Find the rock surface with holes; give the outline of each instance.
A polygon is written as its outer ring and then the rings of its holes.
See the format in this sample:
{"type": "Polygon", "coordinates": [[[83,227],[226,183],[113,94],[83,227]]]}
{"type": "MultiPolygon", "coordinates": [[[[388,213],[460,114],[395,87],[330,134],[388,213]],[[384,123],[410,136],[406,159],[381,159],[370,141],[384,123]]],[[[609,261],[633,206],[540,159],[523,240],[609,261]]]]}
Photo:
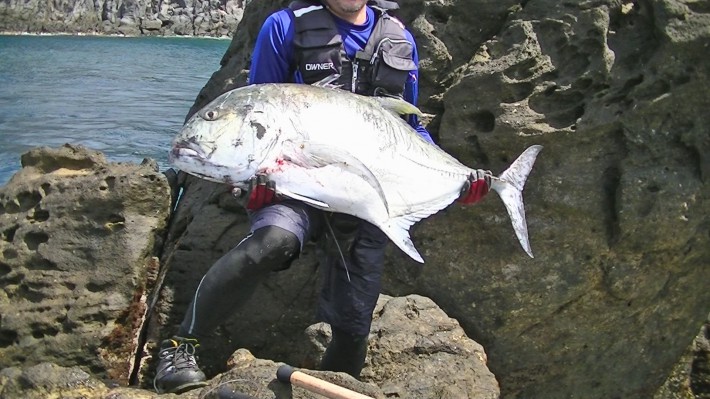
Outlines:
{"type": "Polygon", "coordinates": [[[56,361],[66,366],[80,365],[105,377],[127,383],[136,351],[138,337],[146,310],[146,295],[156,280],[158,266],[156,249],[162,244],[161,234],[167,223],[172,192],[166,178],[149,162],[141,165],[108,163],[101,153],[68,145],[58,149],[39,148],[22,155],[23,168],[0,191],[0,322],[0,368],[56,361]]]}
{"type": "MultiPolygon", "coordinates": [[[[481,346],[466,336],[458,322],[446,315],[431,299],[415,295],[396,298],[381,296],[375,312],[368,356],[361,382],[346,374],[302,369],[297,370],[345,388],[377,399],[394,398],[496,399],[501,394],[496,379],[486,366],[486,355],[481,346]]],[[[157,396],[151,390],[123,387],[111,387],[79,367],[69,367],[45,362],[38,365],[6,368],[0,371],[0,397],[7,398],[81,397],[87,399],[112,398],[148,398],[157,396]]],[[[324,397],[298,386],[281,383],[276,380],[276,371],[282,363],[271,360],[257,358],[247,349],[238,349],[228,359],[229,369],[209,380],[205,387],[175,396],[181,398],[228,398],[245,397],[257,399],[316,399],[324,397]]],[[[309,343],[294,350],[306,358],[316,359],[321,356],[330,337],[330,328],[322,322],[309,327],[305,335],[309,343]]]]}

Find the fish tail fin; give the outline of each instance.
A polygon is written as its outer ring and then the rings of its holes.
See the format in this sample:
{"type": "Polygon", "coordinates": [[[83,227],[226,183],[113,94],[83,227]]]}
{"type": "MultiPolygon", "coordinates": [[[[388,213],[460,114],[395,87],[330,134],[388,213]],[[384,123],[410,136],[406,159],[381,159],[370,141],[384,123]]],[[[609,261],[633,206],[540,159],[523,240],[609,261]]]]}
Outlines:
{"type": "Polygon", "coordinates": [[[504,204],[511,220],[516,235],[521,245],[527,254],[532,258],[533,256],[529,241],[527,225],[522,193],[526,180],[539,153],[544,148],[540,145],[533,145],[525,150],[512,164],[512,165],[497,178],[492,179],[491,188],[498,193],[504,204]]]}

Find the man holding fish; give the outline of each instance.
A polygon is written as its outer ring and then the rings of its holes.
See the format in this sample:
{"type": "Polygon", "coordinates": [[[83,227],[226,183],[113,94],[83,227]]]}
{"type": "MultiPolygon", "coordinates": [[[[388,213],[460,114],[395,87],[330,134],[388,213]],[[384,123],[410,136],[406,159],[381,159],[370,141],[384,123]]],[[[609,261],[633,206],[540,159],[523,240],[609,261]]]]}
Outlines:
{"type": "MultiPolygon", "coordinates": [[[[273,271],[286,270],[298,256],[304,244],[310,240],[317,241],[323,251],[320,264],[324,280],[317,317],[331,325],[332,338],[320,365],[320,369],[347,373],[358,379],[365,360],[372,314],[380,293],[381,279],[388,236],[371,223],[351,215],[323,211],[304,201],[277,195],[275,183],[264,174],[258,174],[245,183],[234,182],[235,194],[241,197],[251,216],[251,232],[240,243],[216,262],[201,280],[176,336],[162,342],[154,384],[158,392],[180,392],[204,385],[205,375],[198,367],[195,356],[199,339],[209,333],[247,301],[255,288],[273,271]]],[[[393,1],[341,0],[305,1],[297,0],[286,9],[274,13],[265,21],[257,38],[249,76],[249,84],[288,83],[317,84],[332,76],[341,89],[368,96],[402,98],[415,106],[418,93],[418,55],[413,37],[401,22],[386,12],[398,6],[393,1]]],[[[475,203],[487,194],[491,185],[490,173],[474,169],[461,188],[458,201],[467,204],[475,203]]],[[[406,115],[408,124],[423,138],[431,143],[432,139],[415,114],[406,115]]]]}

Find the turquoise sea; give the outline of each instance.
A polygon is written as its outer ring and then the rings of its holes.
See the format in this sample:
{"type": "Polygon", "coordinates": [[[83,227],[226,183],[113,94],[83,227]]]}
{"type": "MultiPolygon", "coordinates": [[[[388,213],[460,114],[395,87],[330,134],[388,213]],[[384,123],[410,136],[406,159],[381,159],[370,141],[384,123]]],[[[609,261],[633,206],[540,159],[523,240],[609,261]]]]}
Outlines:
{"type": "Polygon", "coordinates": [[[182,124],[197,95],[213,73],[219,69],[219,63],[229,44],[229,40],[198,38],[64,36],[0,36],[0,185],[4,185],[20,167],[20,155],[33,147],[42,146],[58,147],[66,143],[79,144],[103,152],[110,161],[141,162],[146,156],[157,160],[162,170],[167,167],[167,157],[170,141],[182,124]]]}

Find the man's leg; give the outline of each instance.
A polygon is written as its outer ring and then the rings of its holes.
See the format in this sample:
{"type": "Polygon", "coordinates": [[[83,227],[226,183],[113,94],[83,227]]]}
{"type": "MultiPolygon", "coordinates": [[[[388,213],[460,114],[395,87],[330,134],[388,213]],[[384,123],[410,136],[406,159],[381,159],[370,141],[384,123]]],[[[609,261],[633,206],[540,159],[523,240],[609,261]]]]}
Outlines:
{"type": "Polygon", "coordinates": [[[264,281],[271,271],[278,270],[291,261],[299,252],[300,244],[296,235],[277,226],[268,226],[257,229],[249,235],[234,248],[215,262],[202,279],[180,326],[178,335],[200,338],[213,332],[218,325],[249,299],[260,283],[264,281]]]}
{"type": "Polygon", "coordinates": [[[304,241],[311,236],[311,228],[318,224],[311,222],[311,218],[316,219],[314,210],[301,204],[292,204],[272,205],[255,213],[252,219],[252,232],[234,248],[215,262],[202,279],[188,308],[177,335],[171,339],[163,341],[159,355],[161,359],[156,369],[155,388],[161,392],[177,392],[200,386],[206,378],[197,365],[195,353],[199,345],[197,339],[209,334],[222,322],[249,299],[258,285],[267,277],[270,272],[285,269],[298,254],[304,241]]]}
{"type": "Polygon", "coordinates": [[[329,371],[344,372],[358,379],[365,362],[368,346],[368,335],[353,335],[334,326],[331,326],[332,334],[331,340],[321,360],[320,369],[329,371]]]}
{"type": "Polygon", "coordinates": [[[282,268],[283,264],[290,262],[299,250],[299,241],[295,234],[276,226],[266,226],[256,230],[239,243],[236,247],[216,261],[201,280],[176,336],[171,339],[163,341],[159,354],[160,360],[156,369],[155,388],[158,392],[179,392],[204,385],[205,376],[197,364],[196,353],[199,346],[198,339],[210,333],[223,321],[248,300],[256,288],[268,275],[272,270],[282,268]],[[265,248],[274,249],[268,252],[265,248]]]}
{"type": "Polygon", "coordinates": [[[367,355],[368,338],[374,309],[380,293],[385,251],[389,239],[378,228],[367,222],[361,221],[349,246],[347,238],[340,234],[339,244],[344,251],[345,267],[335,245],[328,243],[330,247],[327,253],[327,263],[322,265],[324,277],[318,314],[320,319],[330,323],[333,332],[332,339],[321,362],[321,369],[325,370],[346,372],[358,379],[367,355]]]}

